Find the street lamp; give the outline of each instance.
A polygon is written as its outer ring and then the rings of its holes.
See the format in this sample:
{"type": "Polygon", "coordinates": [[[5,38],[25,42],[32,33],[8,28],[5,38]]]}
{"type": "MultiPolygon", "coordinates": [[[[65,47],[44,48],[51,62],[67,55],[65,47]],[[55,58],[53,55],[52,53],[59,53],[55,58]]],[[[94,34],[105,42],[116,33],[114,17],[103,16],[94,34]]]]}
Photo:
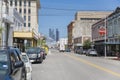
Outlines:
{"type": "Polygon", "coordinates": [[[107,56],[106,51],[106,39],[107,33],[106,32],[107,26],[106,21],[107,17],[106,17],[103,22],[104,22],[104,26],[100,27],[99,29],[99,33],[102,37],[104,34],[104,56],[106,57],[107,56]]]}
{"type": "Polygon", "coordinates": [[[104,34],[105,38],[105,42],[104,40],[105,44],[105,49],[104,54],[105,52],[105,59],[107,55],[106,50],[106,40],[107,32],[106,34],[107,29],[106,31],[107,27],[107,16],[105,19],[105,36],[104,34]]]}
{"type": "MultiPolygon", "coordinates": [[[[2,16],[3,10],[2,12],[3,0],[1,0],[1,7],[0,5],[1,9],[1,14],[0,12],[1,16],[0,14],[1,19],[0,28],[2,28],[2,20],[3,22],[2,16]]],[[[1,46],[2,42],[2,30],[0,34],[0,41],[1,39],[0,44],[1,46]]]]}
{"type": "Polygon", "coordinates": [[[3,0],[1,0],[1,27],[2,25],[2,10],[3,0]]]}

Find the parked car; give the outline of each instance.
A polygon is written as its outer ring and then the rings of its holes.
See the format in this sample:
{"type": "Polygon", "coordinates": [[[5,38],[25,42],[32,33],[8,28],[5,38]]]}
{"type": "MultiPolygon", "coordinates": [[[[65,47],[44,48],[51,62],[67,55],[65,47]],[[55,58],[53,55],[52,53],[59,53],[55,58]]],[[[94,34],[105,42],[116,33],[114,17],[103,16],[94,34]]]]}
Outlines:
{"type": "Polygon", "coordinates": [[[98,56],[98,54],[96,50],[94,49],[88,49],[87,53],[86,51],[86,56],[91,56],[89,55],[94,56],[98,56]]]}
{"type": "Polygon", "coordinates": [[[25,80],[26,75],[24,62],[22,61],[21,54],[19,50],[20,49],[14,48],[4,48],[6,49],[1,49],[0,52],[0,80],[25,80]]]}
{"type": "Polygon", "coordinates": [[[83,50],[82,54],[84,54],[85,55],[87,51],[88,50],[83,50]]]}
{"type": "Polygon", "coordinates": [[[25,64],[26,76],[26,80],[32,80],[32,68],[31,63],[26,53],[22,53],[22,59],[25,64]]]}
{"type": "Polygon", "coordinates": [[[81,48],[77,48],[76,50],[75,48],[75,53],[79,54],[83,54],[83,49],[81,48]]]}
{"type": "Polygon", "coordinates": [[[65,51],[66,52],[71,52],[70,48],[66,48],[65,51]]]}
{"type": "Polygon", "coordinates": [[[26,52],[30,60],[30,62],[38,62],[42,63],[43,61],[43,50],[42,52],[41,48],[37,47],[32,47],[28,49],[27,50],[26,52]]]}

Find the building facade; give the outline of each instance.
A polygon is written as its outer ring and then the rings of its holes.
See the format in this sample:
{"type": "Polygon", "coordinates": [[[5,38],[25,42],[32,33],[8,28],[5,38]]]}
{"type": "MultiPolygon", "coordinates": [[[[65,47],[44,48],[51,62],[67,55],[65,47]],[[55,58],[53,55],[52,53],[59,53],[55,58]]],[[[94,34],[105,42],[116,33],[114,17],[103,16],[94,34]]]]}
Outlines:
{"type": "Polygon", "coordinates": [[[75,25],[73,29],[73,35],[74,43],[74,47],[82,47],[84,42],[84,41],[89,39],[92,40],[91,37],[92,33],[91,32],[91,28],[92,24],[96,23],[98,21],[103,18],[104,18],[112,12],[106,11],[80,11],[76,13],[75,18],[75,25]]]}
{"type": "Polygon", "coordinates": [[[9,14],[9,4],[8,0],[0,0],[0,26],[1,30],[0,35],[0,46],[5,47],[5,46],[9,46],[9,42],[10,43],[12,42],[8,40],[11,38],[9,37],[10,31],[10,25],[13,24],[12,18],[9,14]]]}
{"type": "Polygon", "coordinates": [[[15,45],[19,46],[30,47],[37,46],[38,32],[38,26],[39,28],[38,23],[38,10],[40,7],[40,1],[38,0],[10,0],[10,4],[11,8],[13,5],[14,7],[19,13],[23,18],[24,20],[24,24],[22,28],[20,29],[18,29],[16,28],[13,33],[13,43],[15,43],[15,45]]]}
{"type": "Polygon", "coordinates": [[[92,42],[94,46],[94,47],[97,51],[99,54],[99,55],[103,56],[104,54],[105,49],[104,44],[105,46],[105,39],[107,43],[108,38],[107,40],[107,36],[106,38],[104,37],[108,34],[100,34],[100,29],[103,28],[104,28],[106,32],[107,28],[105,24],[106,24],[105,19],[101,19],[101,20],[92,25],[92,29],[91,27],[92,31],[92,42]]]}
{"type": "Polygon", "coordinates": [[[74,21],[72,21],[68,26],[67,28],[68,32],[67,30],[68,34],[68,47],[71,49],[73,49],[73,33],[74,21]]]}
{"type": "Polygon", "coordinates": [[[110,51],[114,56],[116,52],[119,51],[120,53],[120,9],[118,6],[115,11],[111,14],[108,16],[107,21],[107,28],[108,26],[107,30],[108,36],[107,34],[108,40],[107,42],[108,46],[107,50],[110,51]]]}
{"type": "MultiPolygon", "coordinates": [[[[14,42],[13,33],[14,31],[18,31],[18,30],[22,31],[23,26],[24,22],[24,20],[21,15],[17,12],[15,8],[11,7],[9,7],[9,15],[11,15],[13,23],[13,24],[10,25],[9,32],[9,36],[8,34],[9,38],[9,42],[10,40],[9,44],[8,42],[9,46],[13,46],[15,43],[14,42]]],[[[20,46],[19,44],[18,47],[20,46]]],[[[16,45],[16,47],[17,47],[17,46],[16,45]]]]}
{"type": "Polygon", "coordinates": [[[56,42],[59,41],[59,32],[57,28],[56,31],[56,42]]]}
{"type": "Polygon", "coordinates": [[[97,50],[101,55],[105,55],[105,44],[106,46],[106,56],[115,56],[117,51],[119,51],[120,53],[120,8],[118,8],[120,7],[116,8],[116,10],[106,17],[106,18],[99,21],[92,26],[92,39],[94,43],[95,47],[97,50]],[[101,36],[98,34],[100,27],[104,27],[106,30],[106,34],[101,36]]]}

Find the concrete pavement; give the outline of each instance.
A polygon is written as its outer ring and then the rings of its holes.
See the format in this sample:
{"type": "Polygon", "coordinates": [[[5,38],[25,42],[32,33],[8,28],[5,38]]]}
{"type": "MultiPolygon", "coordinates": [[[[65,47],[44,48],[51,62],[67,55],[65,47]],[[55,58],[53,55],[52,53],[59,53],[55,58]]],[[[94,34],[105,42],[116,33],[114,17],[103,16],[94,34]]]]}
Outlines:
{"type": "Polygon", "coordinates": [[[69,52],[59,53],[59,51],[53,50],[52,50],[50,55],[49,53],[46,59],[47,60],[44,60],[42,64],[32,64],[33,70],[33,80],[119,80],[120,78],[120,67],[119,69],[120,65],[120,61],[117,61],[104,58],[100,57],[92,57],[81,55],[70,53],[69,52]]]}

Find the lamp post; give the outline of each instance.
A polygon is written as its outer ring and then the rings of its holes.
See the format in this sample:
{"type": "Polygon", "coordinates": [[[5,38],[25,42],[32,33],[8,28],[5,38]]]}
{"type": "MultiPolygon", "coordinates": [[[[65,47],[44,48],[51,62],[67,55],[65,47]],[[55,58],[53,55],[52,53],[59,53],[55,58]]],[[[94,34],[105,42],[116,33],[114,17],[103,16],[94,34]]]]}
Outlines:
{"type": "Polygon", "coordinates": [[[2,27],[2,10],[3,0],[1,0],[1,14],[0,12],[1,16],[1,23],[0,27],[2,27]]]}
{"type": "Polygon", "coordinates": [[[105,36],[104,34],[105,39],[104,44],[105,42],[105,49],[104,54],[105,52],[105,59],[107,55],[106,50],[106,41],[107,37],[106,39],[107,35],[106,31],[107,27],[107,23],[106,25],[107,21],[106,23],[107,19],[106,21],[107,17],[106,16],[105,21],[105,36]]]}
{"type": "MultiPolygon", "coordinates": [[[[2,16],[3,10],[2,12],[3,0],[1,0],[1,7],[0,5],[1,9],[0,8],[1,14],[0,12],[1,16],[0,14],[1,19],[0,24],[0,28],[2,28],[2,20],[3,22],[2,16]]],[[[0,33],[0,47],[2,44],[2,30],[0,33]]]]}
{"type": "Polygon", "coordinates": [[[107,16],[103,21],[104,26],[100,27],[99,30],[99,34],[102,36],[104,36],[104,53],[105,59],[107,55],[106,52],[106,42],[107,36],[106,38],[107,34],[106,32],[107,26],[106,22],[107,16]]]}

